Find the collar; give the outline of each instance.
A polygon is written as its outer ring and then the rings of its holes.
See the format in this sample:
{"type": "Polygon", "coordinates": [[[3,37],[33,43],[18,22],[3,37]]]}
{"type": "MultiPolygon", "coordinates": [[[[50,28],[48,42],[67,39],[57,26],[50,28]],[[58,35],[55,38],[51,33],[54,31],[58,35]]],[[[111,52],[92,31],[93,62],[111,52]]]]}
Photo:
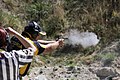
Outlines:
{"type": "Polygon", "coordinates": [[[6,51],[4,49],[0,49],[0,60],[3,59],[4,59],[4,54],[1,52],[6,51]]]}

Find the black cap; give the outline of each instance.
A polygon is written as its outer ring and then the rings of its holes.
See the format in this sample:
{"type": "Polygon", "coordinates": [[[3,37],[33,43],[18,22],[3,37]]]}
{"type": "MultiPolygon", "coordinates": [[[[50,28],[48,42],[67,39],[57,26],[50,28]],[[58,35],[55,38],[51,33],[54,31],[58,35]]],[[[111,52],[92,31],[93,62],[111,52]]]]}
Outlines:
{"type": "Polygon", "coordinates": [[[28,26],[25,27],[25,31],[29,32],[33,31],[31,32],[37,32],[42,35],[46,35],[46,32],[42,31],[42,28],[39,26],[41,25],[39,25],[34,21],[30,21],[28,25],[28,26]]]}

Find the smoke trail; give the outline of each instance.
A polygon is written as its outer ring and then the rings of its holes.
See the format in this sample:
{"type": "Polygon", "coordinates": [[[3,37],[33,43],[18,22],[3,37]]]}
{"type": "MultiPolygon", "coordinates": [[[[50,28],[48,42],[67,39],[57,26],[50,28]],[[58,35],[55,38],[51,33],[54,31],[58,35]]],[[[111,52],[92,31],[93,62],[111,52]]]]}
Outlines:
{"type": "Polygon", "coordinates": [[[75,29],[71,29],[68,34],[67,36],[68,38],[68,42],[69,40],[68,44],[77,45],[82,45],[83,48],[87,48],[88,47],[97,45],[99,41],[99,39],[97,39],[97,35],[95,33],[91,32],[83,32],[79,33],[81,32],[75,29]]]}

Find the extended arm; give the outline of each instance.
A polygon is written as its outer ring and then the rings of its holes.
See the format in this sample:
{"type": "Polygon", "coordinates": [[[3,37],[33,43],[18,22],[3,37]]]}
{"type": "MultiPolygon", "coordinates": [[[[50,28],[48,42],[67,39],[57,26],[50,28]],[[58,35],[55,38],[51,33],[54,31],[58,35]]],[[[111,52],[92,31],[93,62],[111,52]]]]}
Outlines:
{"type": "Polygon", "coordinates": [[[52,43],[50,43],[46,45],[41,44],[41,46],[45,47],[45,49],[43,53],[43,54],[47,54],[49,51],[49,53],[57,48],[61,46],[63,46],[63,39],[59,39],[59,40],[52,43]]]}
{"type": "Polygon", "coordinates": [[[43,44],[47,44],[57,42],[55,41],[51,41],[41,40],[37,40],[39,43],[43,44]]]}

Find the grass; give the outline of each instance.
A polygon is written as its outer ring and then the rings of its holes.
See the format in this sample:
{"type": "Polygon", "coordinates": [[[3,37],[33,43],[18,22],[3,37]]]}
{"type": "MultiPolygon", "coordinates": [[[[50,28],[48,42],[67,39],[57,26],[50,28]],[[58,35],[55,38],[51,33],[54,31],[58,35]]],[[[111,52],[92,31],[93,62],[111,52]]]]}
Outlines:
{"type": "Polygon", "coordinates": [[[94,60],[99,60],[103,62],[103,65],[107,65],[108,67],[109,63],[110,65],[112,61],[114,61],[117,55],[114,53],[106,53],[102,54],[99,54],[95,56],[94,55],[94,60]]]}
{"type": "Polygon", "coordinates": [[[11,27],[20,32],[22,32],[24,25],[23,27],[22,20],[20,18],[10,13],[4,12],[1,10],[0,13],[0,20],[3,26],[6,27],[11,27]]]}

